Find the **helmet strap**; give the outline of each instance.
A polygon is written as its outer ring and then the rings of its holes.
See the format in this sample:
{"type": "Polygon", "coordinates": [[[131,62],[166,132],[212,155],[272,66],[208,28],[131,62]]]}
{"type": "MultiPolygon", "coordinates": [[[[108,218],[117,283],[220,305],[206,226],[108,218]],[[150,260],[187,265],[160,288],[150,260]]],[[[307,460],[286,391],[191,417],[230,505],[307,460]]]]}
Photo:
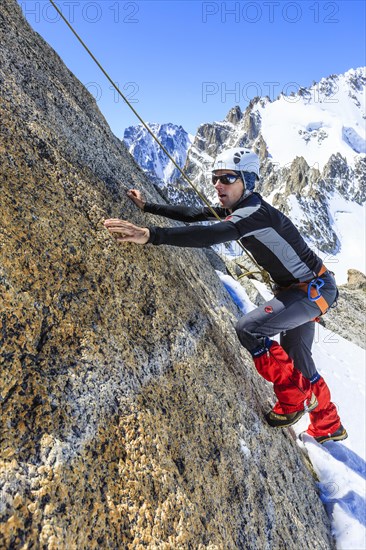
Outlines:
{"type": "Polygon", "coordinates": [[[239,173],[242,180],[244,186],[243,195],[242,193],[242,198],[246,198],[250,193],[251,195],[251,191],[247,189],[246,182],[245,178],[244,173],[243,171],[239,171],[235,172],[239,175],[239,173]]]}

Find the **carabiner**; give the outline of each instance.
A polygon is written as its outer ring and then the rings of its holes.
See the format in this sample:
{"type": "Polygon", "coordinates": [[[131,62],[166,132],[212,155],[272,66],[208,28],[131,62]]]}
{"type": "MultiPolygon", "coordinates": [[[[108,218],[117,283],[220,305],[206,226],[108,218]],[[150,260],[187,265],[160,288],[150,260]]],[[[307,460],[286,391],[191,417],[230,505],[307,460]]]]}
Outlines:
{"type": "Polygon", "coordinates": [[[308,286],[308,289],[307,294],[310,301],[315,301],[319,299],[321,297],[320,290],[323,286],[325,284],[323,279],[319,278],[318,278],[311,280],[308,286]],[[315,296],[311,296],[311,292],[312,288],[316,289],[317,295],[315,296]]]}

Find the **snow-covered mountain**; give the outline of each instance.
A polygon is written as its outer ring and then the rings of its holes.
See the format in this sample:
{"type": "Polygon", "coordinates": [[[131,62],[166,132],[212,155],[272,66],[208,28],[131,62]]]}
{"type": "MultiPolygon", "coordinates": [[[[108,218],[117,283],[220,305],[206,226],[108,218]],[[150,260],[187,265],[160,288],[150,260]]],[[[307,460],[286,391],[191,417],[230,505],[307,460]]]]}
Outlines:
{"type": "Polygon", "coordinates": [[[348,268],[355,268],[365,272],[365,214],[364,205],[366,197],[366,124],[365,106],[366,68],[350,69],[343,75],[333,75],[308,88],[301,88],[298,93],[288,96],[280,95],[274,102],[267,98],[254,98],[243,113],[238,105],[231,109],[224,121],[201,125],[189,150],[185,170],[190,177],[211,201],[215,201],[215,192],[209,179],[213,158],[227,147],[245,146],[255,150],[261,158],[261,181],[257,188],[271,203],[288,213],[310,243],[339,274],[339,282],[346,282],[348,268]],[[349,225],[357,228],[357,240],[348,231],[349,225]]]}
{"type": "Polygon", "coordinates": [[[358,154],[366,152],[365,117],[365,98],[366,68],[360,68],[356,70],[350,70],[342,75],[333,75],[314,84],[309,89],[301,88],[297,94],[292,96],[281,95],[277,100],[271,103],[267,102],[256,106],[253,111],[261,121],[261,133],[266,143],[273,160],[283,166],[290,163],[297,156],[302,156],[310,166],[315,167],[322,171],[332,154],[340,153],[350,166],[354,166],[358,154]]]}
{"type": "MultiPolygon", "coordinates": [[[[339,75],[332,75],[309,87],[287,96],[282,94],[272,102],[268,97],[252,99],[244,113],[239,106],[232,107],[224,121],[201,124],[193,142],[181,126],[151,124],[152,129],[182,166],[185,161],[184,170],[200,190],[214,203],[216,198],[210,179],[210,171],[214,158],[225,148],[239,146],[253,148],[261,158],[261,181],[257,187],[265,198],[290,216],[310,243],[326,261],[338,267],[340,282],[345,282],[348,267],[365,271],[365,213],[364,206],[366,198],[366,67],[360,67],[339,75]],[[357,239],[351,238],[348,229],[350,225],[357,227],[357,239]]],[[[142,127],[130,127],[125,132],[125,141],[140,166],[153,177],[160,188],[165,186],[165,195],[171,200],[182,200],[182,189],[187,200],[186,185],[179,182],[178,175],[157,145],[142,127]]]]}
{"type": "Polygon", "coordinates": [[[230,110],[224,121],[200,126],[188,156],[192,158],[191,167],[193,176],[201,169],[209,169],[213,158],[224,148],[239,145],[251,146],[257,149],[263,161],[269,158],[274,168],[290,167],[296,157],[302,157],[312,169],[322,171],[333,155],[339,154],[351,168],[355,167],[366,152],[365,100],[366,96],[366,67],[352,69],[342,75],[333,75],[314,84],[309,88],[300,88],[297,93],[286,96],[282,94],[273,102],[267,97],[263,98],[255,97],[243,113],[238,105],[230,110]]]}
{"type": "MultiPolygon", "coordinates": [[[[123,139],[130,152],[141,167],[149,176],[160,190],[170,199],[177,198],[176,183],[180,176],[180,173],[149,133],[143,125],[126,127],[123,139]]],[[[194,137],[186,132],[183,127],[170,123],[163,124],[153,123],[148,123],[149,127],[180,167],[183,168],[186,160],[188,150],[193,141],[194,137]]],[[[178,187],[186,190],[186,184],[179,184],[178,187]]]]}

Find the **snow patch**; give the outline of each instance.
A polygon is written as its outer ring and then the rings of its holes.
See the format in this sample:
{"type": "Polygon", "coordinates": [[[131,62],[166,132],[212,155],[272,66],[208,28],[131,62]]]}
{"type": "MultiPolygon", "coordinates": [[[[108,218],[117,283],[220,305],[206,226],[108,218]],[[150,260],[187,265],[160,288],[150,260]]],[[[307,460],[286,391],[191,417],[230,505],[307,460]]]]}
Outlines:
{"type": "Polygon", "coordinates": [[[348,127],[343,127],[342,134],[343,140],[357,153],[366,153],[366,140],[359,135],[354,128],[348,127]]]}
{"type": "Polygon", "coordinates": [[[217,270],[216,272],[223,283],[226,289],[234,302],[238,307],[242,313],[248,313],[257,307],[250,301],[250,300],[244,288],[240,284],[239,282],[234,280],[231,276],[225,274],[217,270]]]}
{"type": "Polygon", "coordinates": [[[341,244],[339,252],[335,255],[325,254],[318,250],[315,251],[323,260],[327,267],[335,273],[336,279],[338,284],[343,284],[347,283],[347,273],[348,269],[356,269],[364,273],[366,272],[365,258],[366,242],[366,206],[358,204],[354,202],[347,202],[337,193],[334,194],[328,205],[330,213],[333,219],[333,228],[341,244]]]}

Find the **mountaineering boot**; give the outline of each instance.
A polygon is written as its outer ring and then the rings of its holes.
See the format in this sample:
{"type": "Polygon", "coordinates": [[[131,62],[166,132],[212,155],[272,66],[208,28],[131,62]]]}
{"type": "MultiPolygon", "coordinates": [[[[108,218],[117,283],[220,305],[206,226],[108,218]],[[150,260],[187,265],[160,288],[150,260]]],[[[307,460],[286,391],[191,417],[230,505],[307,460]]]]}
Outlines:
{"type": "Polygon", "coordinates": [[[339,428],[336,431],[331,434],[326,435],[313,438],[319,443],[322,444],[326,442],[327,441],[341,441],[347,438],[348,434],[346,430],[343,426],[342,423],[339,428]]]}
{"type": "Polygon", "coordinates": [[[275,411],[280,408],[278,402],[273,409],[268,413],[265,416],[267,423],[272,427],[281,427],[281,428],[290,426],[294,424],[307,412],[312,412],[318,405],[318,401],[313,393],[308,404],[304,403],[304,407],[302,410],[296,411],[292,413],[280,413],[275,411]]]}

